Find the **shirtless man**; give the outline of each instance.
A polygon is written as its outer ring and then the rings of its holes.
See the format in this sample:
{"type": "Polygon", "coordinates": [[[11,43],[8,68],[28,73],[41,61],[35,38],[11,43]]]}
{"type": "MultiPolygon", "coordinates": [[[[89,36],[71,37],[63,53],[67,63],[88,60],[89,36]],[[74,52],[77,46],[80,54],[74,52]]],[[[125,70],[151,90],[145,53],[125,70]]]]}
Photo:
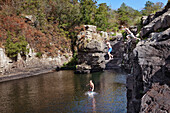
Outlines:
{"type": "Polygon", "coordinates": [[[123,26],[122,27],[124,28],[128,35],[126,37],[129,41],[130,39],[131,38],[132,38],[140,40],[140,38],[138,38],[127,28],[123,26]]]}
{"type": "Polygon", "coordinates": [[[108,41],[107,40],[106,44],[108,48],[108,49],[109,61],[112,57],[113,59],[113,55],[111,55],[112,47],[108,41]]]}
{"type": "Polygon", "coordinates": [[[90,86],[90,90],[88,91],[94,91],[94,84],[91,79],[88,85],[90,86]]]}

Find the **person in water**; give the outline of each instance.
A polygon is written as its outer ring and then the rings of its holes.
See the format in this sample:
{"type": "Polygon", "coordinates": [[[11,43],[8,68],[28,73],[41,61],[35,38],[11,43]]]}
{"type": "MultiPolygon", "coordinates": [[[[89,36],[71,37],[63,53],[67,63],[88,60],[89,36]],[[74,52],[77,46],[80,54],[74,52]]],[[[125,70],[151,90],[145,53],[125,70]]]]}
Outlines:
{"type": "Polygon", "coordinates": [[[93,93],[94,89],[94,84],[91,79],[88,85],[87,83],[87,85],[91,86],[90,87],[89,91],[92,91],[93,93]]]}
{"type": "Polygon", "coordinates": [[[111,55],[112,47],[110,43],[111,42],[106,41],[106,46],[107,44],[108,49],[109,61],[112,57],[113,59],[113,55],[111,55]]]}

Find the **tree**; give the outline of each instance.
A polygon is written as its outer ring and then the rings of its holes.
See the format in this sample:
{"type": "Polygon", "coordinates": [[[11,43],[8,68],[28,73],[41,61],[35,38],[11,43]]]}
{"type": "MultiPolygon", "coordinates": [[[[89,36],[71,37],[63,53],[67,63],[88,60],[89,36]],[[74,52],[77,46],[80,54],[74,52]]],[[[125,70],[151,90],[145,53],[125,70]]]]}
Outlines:
{"type": "Polygon", "coordinates": [[[109,22],[108,24],[109,12],[110,8],[105,4],[107,3],[105,3],[99,4],[99,8],[98,6],[95,16],[95,24],[98,28],[99,29],[105,31],[106,31],[107,27],[108,29],[109,22]]]}
{"type": "Polygon", "coordinates": [[[147,1],[145,5],[145,6],[142,11],[141,11],[143,15],[148,15],[152,13],[154,13],[158,11],[163,8],[163,3],[161,2],[154,3],[150,1],[147,1]]]}
{"type": "Polygon", "coordinates": [[[19,52],[22,56],[25,56],[27,52],[28,52],[26,46],[27,48],[28,42],[26,41],[24,36],[19,36],[18,38],[20,39],[16,42],[13,42],[12,37],[11,39],[11,35],[12,34],[8,33],[8,37],[5,44],[5,50],[8,57],[15,61],[17,61],[17,56],[19,52]]]}
{"type": "Polygon", "coordinates": [[[80,19],[82,24],[94,24],[94,20],[96,11],[96,6],[97,8],[96,3],[97,3],[96,0],[80,0],[80,8],[81,18],[80,19]]]}
{"type": "Polygon", "coordinates": [[[118,12],[118,16],[119,24],[122,25],[128,25],[128,24],[130,20],[128,16],[129,14],[128,9],[127,11],[128,8],[125,3],[122,3],[121,7],[119,8],[118,9],[117,14],[118,12]]]}
{"type": "Polygon", "coordinates": [[[117,10],[119,23],[120,25],[124,25],[129,26],[130,25],[134,25],[138,19],[142,16],[140,12],[139,11],[132,8],[128,6],[124,3],[122,3],[121,7],[117,10]]]}

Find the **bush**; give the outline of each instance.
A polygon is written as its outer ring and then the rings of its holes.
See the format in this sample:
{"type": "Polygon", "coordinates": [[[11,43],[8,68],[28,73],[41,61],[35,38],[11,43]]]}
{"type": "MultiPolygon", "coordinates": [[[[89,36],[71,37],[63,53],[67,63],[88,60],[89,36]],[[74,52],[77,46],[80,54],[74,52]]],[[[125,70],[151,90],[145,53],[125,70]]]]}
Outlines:
{"type": "Polygon", "coordinates": [[[121,30],[122,34],[124,41],[125,41],[127,33],[123,30],[122,31],[121,30]]]}
{"type": "Polygon", "coordinates": [[[19,40],[16,41],[18,42],[14,42],[14,38],[13,41],[10,34],[9,34],[5,44],[5,51],[7,55],[7,56],[13,60],[17,61],[18,52],[19,53],[23,54],[21,55],[26,55],[26,54],[28,51],[26,47],[27,47],[28,43],[29,42],[25,41],[25,37],[23,36],[19,36],[19,40]]]}
{"type": "Polygon", "coordinates": [[[42,57],[42,53],[41,52],[37,52],[36,55],[36,57],[41,58],[42,57]]]}
{"type": "Polygon", "coordinates": [[[63,64],[62,68],[65,69],[76,69],[76,65],[78,64],[78,60],[76,52],[73,57],[70,61],[71,62],[65,63],[63,64]]]}

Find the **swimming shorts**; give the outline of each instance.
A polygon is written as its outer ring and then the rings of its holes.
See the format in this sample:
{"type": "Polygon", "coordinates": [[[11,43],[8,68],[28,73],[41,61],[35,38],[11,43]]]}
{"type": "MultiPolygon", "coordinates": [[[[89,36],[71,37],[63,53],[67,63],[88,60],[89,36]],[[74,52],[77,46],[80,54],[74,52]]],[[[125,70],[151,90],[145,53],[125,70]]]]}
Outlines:
{"type": "Polygon", "coordinates": [[[111,52],[112,50],[112,48],[109,48],[108,52],[111,52]]]}

